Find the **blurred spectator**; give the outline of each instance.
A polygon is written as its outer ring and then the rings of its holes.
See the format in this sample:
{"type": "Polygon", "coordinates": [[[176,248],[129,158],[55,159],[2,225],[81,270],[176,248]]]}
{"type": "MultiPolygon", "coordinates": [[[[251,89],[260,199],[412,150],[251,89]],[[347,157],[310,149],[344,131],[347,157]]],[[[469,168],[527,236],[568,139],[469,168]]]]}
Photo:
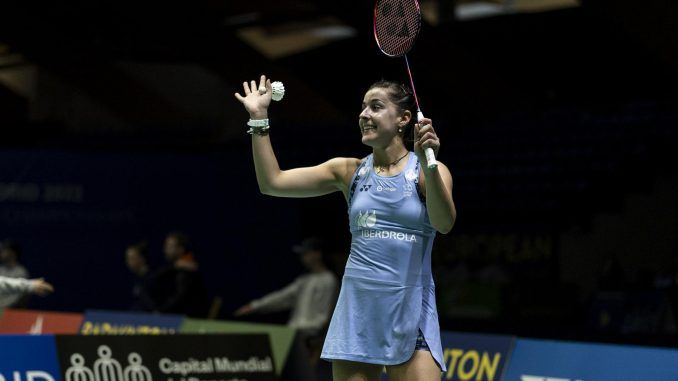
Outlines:
{"type": "MultiPolygon", "coordinates": [[[[12,278],[8,277],[0,276],[0,297],[8,295],[30,293],[45,296],[53,292],[54,290],[53,286],[41,278],[37,279],[12,278]]],[[[7,307],[5,306],[0,306],[1,307],[7,307]]]]}
{"type": "Polygon", "coordinates": [[[269,312],[287,310],[291,310],[291,315],[287,325],[299,330],[307,336],[314,336],[322,333],[330,318],[337,289],[337,281],[335,275],[329,270],[324,260],[324,254],[321,240],[317,238],[307,238],[299,245],[293,246],[293,251],[300,255],[301,262],[309,272],[296,278],[292,283],[281,289],[268,294],[259,299],[254,300],[234,312],[237,317],[257,312],[269,312]]]}
{"type": "Polygon", "coordinates": [[[297,330],[300,339],[305,345],[308,352],[309,364],[316,374],[316,379],[330,379],[331,369],[322,366],[325,362],[319,362],[320,354],[329,322],[336,300],[338,284],[335,275],[328,268],[322,242],[319,238],[306,238],[301,244],[293,246],[292,251],[299,255],[302,263],[309,272],[296,278],[293,282],[281,289],[270,293],[243,306],[234,312],[234,316],[242,316],[260,312],[264,313],[278,311],[291,310],[288,326],[297,330]]]}
{"type": "Polygon", "coordinates": [[[127,247],[126,252],[126,263],[129,270],[134,274],[135,278],[132,293],[132,302],[130,306],[130,310],[137,311],[145,311],[149,312],[155,310],[155,304],[152,297],[152,277],[148,263],[148,244],[144,241],[127,247]]]}
{"type": "MultiPolygon", "coordinates": [[[[29,274],[27,270],[19,261],[21,254],[21,248],[16,242],[9,240],[5,240],[0,245],[0,276],[11,278],[28,278],[29,274]]],[[[24,293],[0,294],[0,307],[21,307],[25,305],[27,300],[24,293]]]]}
{"type": "Polygon", "coordinates": [[[193,253],[190,249],[190,241],[188,236],[181,232],[172,232],[167,235],[164,242],[164,254],[168,264],[159,270],[153,277],[156,305],[155,310],[159,312],[184,314],[194,317],[205,317],[208,309],[207,293],[202,279],[198,271],[198,264],[193,253]]]}

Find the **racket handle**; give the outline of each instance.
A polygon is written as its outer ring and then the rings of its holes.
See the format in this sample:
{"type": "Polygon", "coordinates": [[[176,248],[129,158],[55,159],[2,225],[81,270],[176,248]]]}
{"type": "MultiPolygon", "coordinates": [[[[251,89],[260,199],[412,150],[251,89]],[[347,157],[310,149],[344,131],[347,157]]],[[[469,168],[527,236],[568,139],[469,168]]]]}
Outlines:
{"type": "MultiPolygon", "coordinates": [[[[434,169],[438,166],[433,149],[429,147],[424,150],[427,162],[427,165],[428,169],[434,169]]],[[[417,112],[417,122],[421,121],[424,117],[423,113],[419,110],[417,112]]]]}
{"type": "Polygon", "coordinates": [[[430,169],[434,169],[438,166],[433,149],[429,147],[425,149],[425,153],[427,160],[427,167],[430,169]]]}

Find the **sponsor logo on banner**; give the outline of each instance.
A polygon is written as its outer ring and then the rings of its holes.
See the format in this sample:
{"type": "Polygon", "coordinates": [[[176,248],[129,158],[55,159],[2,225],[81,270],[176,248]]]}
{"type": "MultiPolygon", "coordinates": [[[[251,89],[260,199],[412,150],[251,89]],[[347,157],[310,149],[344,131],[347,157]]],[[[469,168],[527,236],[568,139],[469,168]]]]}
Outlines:
{"type": "Polygon", "coordinates": [[[636,381],[641,380],[664,381],[673,381],[678,380],[678,350],[646,347],[579,343],[538,340],[518,339],[514,348],[505,378],[506,381],[636,381]]]}
{"type": "Polygon", "coordinates": [[[83,319],[83,314],[53,312],[22,310],[5,309],[0,319],[0,334],[31,334],[35,335],[44,334],[77,334],[83,319]]]}
{"type": "Polygon", "coordinates": [[[84,335],[114,335],[147,334],[153,335],[164,334],[174,334],[178,332],[184,318],[178,315],[162,315],[138,313],[128,313],[91,310],[85,312],[84,320],[80,329],[80,333],[84,335]]]}
{"type": "Polygon", "coordinates": [[[514,339],[510,336],[467,334],[448,332],[443,332],[441,336],[443,347],[443,359],[448,369],[443,375],[442,380],[465,381],[469,380],[480,381],[498,381],[502,380],[505,367],[509,358],[514,339]]]}
{"type": "Polygon", "coordinates": [[[261,381],[276,380],[274,365],[270,350],[268,335],[172,335],[150,336],[62,336],[57,338],[59,357],[63,373],[63,381],[261,381]]]}
{"type": "Polygon", "coordinates": [[[49,335],[41,336],[0,336],[0,381],[61,381],[54,337],[49,335]]]}
{"type": "Polygon", "coordinates": [[[193,333],[208,334],[265,334],[269,335],[272,353],[277,374],[280,375],[283,369],[288,364],[287,371],[293,372],[297,369],[303,367],[305,362],[298,362],[294,360],[303,355],[297,348],[295,337],[295,330],[287,326],[282,326],[265,324],[234,322],[214,320],[207,320],[187,318],[184,321],[181,328],[181,334],[189,334],[193,333]]]}
{"type": "Polygon", "coordinates": [[[43,371],[30,370],[25,372],[12,371],[12,378],[5,378],[1,372],[0,374],[0,381],[39,381],[53,381],[55,380],[52,375],[48,373],[43,371]]]}

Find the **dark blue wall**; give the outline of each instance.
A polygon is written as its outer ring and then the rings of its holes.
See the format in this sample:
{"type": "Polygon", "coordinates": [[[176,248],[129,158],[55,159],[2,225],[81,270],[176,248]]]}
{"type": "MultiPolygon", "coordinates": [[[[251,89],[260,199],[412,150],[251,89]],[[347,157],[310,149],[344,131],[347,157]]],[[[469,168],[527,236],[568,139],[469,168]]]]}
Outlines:
{"type": "Polygon", "coordinates": [[[23,248],[23,262],[34,277],[44,277],[55,285],[57,292],[46,298],[32,298],[32,308],[79,311],[88,308],[126,308],[129,299],[131,278],[124,264],[124,250],[127,245],[142,239],[149,239],[151,260],[154,266],[162,264],[162,240],[169,230],[182,230],[190,234],[210,293],[224,297],[226,312],[258,295],[288,282],[301,270],[298,261],[288,248],[301,238],[299,200],[274,198],[261,195],[257,188],[249,151],[226,151],[217,153],[181,154],[99,153],[57,150],[0,151],[0,239],[15,239],[23,248]],[[60,194],[55,200],[54,187],[60,187],[60,194]]]}

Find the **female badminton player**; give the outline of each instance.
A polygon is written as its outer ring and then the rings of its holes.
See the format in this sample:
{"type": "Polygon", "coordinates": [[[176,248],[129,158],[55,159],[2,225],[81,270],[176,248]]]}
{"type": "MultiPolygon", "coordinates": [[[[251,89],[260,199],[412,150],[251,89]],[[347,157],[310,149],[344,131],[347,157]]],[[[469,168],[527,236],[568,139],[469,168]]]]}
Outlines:
{"type": "Polygon", "coordinates": [[[438,152],[441,143],[429,118],[415,123],[416,107],[411,90],[403,84],[387,81],[376,82],[365,93],[358,124],[364,144],[371,148],[372,153],[362,159],[337,157],[315,166],[281,170],[269,138],[268,108],[271,100],[272,88],[270,81],[262,75],[259,81],[243,82],[244,94],[235,96],[250,114],[249,122],[256,175],[261,192],[268,195],[283,197],[314,197],[341,190],[347,202],[352,243],[339,297],[328,331],[321,357],[333,362],[333,381],[378,381],[384,366],[391,381],[438,381],[445,370],[431,268],[431,249],[436,232],[449,233],[456,219],[456,211],[452,196],[452,179],[449,169],[442,163],[431,169],[427,168],[424,149],[429,147],[438,152]],[[409,127],[413,127],[414,152],[410,152],[404,143],[409,127]]]}

